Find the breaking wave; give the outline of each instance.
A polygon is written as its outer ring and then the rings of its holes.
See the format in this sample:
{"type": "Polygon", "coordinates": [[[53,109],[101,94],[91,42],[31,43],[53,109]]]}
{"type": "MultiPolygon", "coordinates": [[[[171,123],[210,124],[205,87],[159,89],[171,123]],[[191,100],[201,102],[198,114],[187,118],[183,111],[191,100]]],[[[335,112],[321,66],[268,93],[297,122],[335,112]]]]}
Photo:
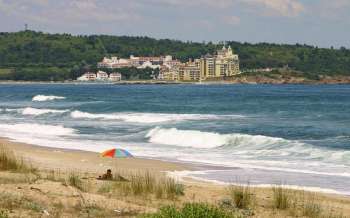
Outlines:
{"type": "Polygon", "coordinates": [[[67,110],[62,110],[46,109],[40,109],[28,107],[22,110],[22,114],[25,115],[32,115],[36,116],[50,113],[64,113],[69,111],[67,110]]]}
{"type": "Polygon", "coordinates": [[[60,96],[48,95],[50,96],[42,95],[37,95],[33,97],[32,100],[33,101],[50,101],[54,100],[65,99],[65,97],[60,96]]]}
{"type": "Polygon", "coordinates": [[[25,123],[22,123],[18,124],[0,124],[0,130],[4,133],[6,133],[10,135],[16,134],[20,135],[27,134],[25,135],[40,136],[70,136],[75,134],[76,130],[59,125],[51,125],[37,124],[25,123]]]}
{"type": "Polygon", "coordinates": [[[70,113],[72,118],[83,119],[94,119],[115,120],[119,120],[127,122],[144,123],[158,123],[174,121],[193,120],[219,119],[230,117],[232,118],[237,117],[244,117],[239,115],[223,115],[201,114],[176,114],[154,113],[122,113],[100,114],[95,114],[86,112],[78,111],[74,111],[70,113]]]}
{"type": "MultiPolygon", "coordinates": [[[[43,109],[28,107],[24,108],[7,108],[3,110],[3,111],[11,113],[16,112],[14,113],[19,113],[23,115],[30,115],[37,116],[47,114],[51,114],[49,113],[56,114],[54,113],[62,114],[67,112],[70,110],[65,110],[47,109],[43,109]]],[[[1,112],[1,108],[0,110],[1,112]]]]}
{"type": "Polygon", "coordinates": [[[278,144],[285,144],[290,142],[290,141],[280,138],[271,137],[259,135],[252,135],[233,133],[235,134],[223,134],[208,132],[203,132],[195,130],[179,130],[175,128],[165,129],[157,127],[148,132],[146,136],[149,140],[149,142],[153,143],[186,147],[203,148],[214,148],[228,145],[233,146],[243,146],[248,145],[254,147],[262,145],[267,146],[272,146],[278,144]]]}

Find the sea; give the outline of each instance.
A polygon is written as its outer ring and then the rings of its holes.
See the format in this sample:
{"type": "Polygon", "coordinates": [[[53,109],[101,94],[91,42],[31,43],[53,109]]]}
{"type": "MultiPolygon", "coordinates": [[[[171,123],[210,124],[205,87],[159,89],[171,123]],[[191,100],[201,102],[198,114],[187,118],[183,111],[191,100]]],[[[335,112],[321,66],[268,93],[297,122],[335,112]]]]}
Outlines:
{"type": "Polygon", "coordinates": [[[0,84],[0,137],[7,137],[14,141],[30,143],[42,146],[100,152],[114,147],[126,149],[137,157],[173,161],[193,165],[193,171],[180,171],[170,173],[179,178],[187,177],[224,184],[237,183],[260,187],[280,185],[309,190],[350,195],[350,85],[201,85],[124,85],[102,84],[0,84]]]}

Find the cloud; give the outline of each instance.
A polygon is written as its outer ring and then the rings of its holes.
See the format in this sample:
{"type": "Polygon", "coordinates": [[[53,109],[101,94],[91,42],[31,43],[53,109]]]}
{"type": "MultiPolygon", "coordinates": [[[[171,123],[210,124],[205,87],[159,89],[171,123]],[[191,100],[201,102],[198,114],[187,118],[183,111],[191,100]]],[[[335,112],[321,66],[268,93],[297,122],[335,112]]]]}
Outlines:
{"type": "Polygon", "coordinates": [[[342,22],[350,20],[350,16],[349,12],[350,8],[350,1],[348,0],[331,0],[333,1],[325,0],[319,0],[321,1],[317,4],[309,7],[310,14],[312,14],[312,16],[316,16],[327,19],[327,20],[340,21],[342,22]]]}
{"type": "Polygon", "coordinates": [[[235,0],[191,0],[150,0],[146,1],[149,2],[157,4],[169,5],[182,7],[195,6],[204,6],[216,8],[223,8],[228,7],[235,3],[237,1],[235,0]]]}
{"type": "Polygon", "coordinates": [[[19,18],[40,23],[59,24],[68,24],[72,25],[79,24],[83,22],[110,22],[126,21],[131,22],[140,18],[127,3],[123,5],[125,7],[110,7],[109,2],[108,1],[88,0],[62,0],[58,1],[42,0],[24,0],[20,2],[16,1],[12,1],[0,0],[0,10],[4,11],[7,14],[19,18]]]}
{"type": "Polygon", "coordinates": [[[241,2],[245,3],[257,8],[255,9],[261,11],[261,6],[263,6],[263,10],[262,11],[264,15],[275,16],[295,17],[299,15],[303,12],[305,11],[305,7],[300,1],[296,0],[241,0],[241,2]]]}
{"type": "Polygon", "coordinates": [[[235,25],[233,26],[240,24],[241,19],[239,17],[235,16],[224,16],[222,19],[224,22],[225,23],[229,25],[235,25]]]}
{"type": "MultiPolygon", "coordinates": [[[[261,6],[263,6],[263,14],[268,15],[276,15],[280,16],[293,17],[297,16],[301,13],[304,12],[305,8],[303,4],[298,0],[191,0],[193,1],[187,0],[147,0],[150,2],[156,4],[160,4],[181,7],[188,7],[195,6],[199,7],[204,6],[213,8],[226,9],[234,5],[237,5],[242,2],[245,7],[252,7],[258,10],[261,10],[261,6]]],[[[344,0],[337,0],[342,1],[344,0]]]]}

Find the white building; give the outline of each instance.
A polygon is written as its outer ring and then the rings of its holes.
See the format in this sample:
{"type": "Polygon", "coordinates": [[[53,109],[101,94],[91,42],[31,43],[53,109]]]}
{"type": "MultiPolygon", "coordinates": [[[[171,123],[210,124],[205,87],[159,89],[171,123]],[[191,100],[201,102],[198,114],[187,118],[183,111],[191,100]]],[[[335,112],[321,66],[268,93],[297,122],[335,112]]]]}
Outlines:
{"type": "Polygon", "coordinates": [[[158,69],[162,66],[158,65],[153,65],[152,62],[148,61],[145,62],[140,66],[136,68],[141,69],[149,68],[153,69],[158,69]]]}
{"type": "Polygon", "coordinates": [[[104,81],[109,79],[107,78],[109,78],[107,73],[103,71],[98,71],[96,77],[97,81],[98,80],[104,81]]]}
{"type": "Polygon", "coordinates": [[[111,73],[109,76],[109,81],[113,82],[117,82],[122,80],[122,75],[119,73],[111,73]]]}
{"type": "Polygon", "coordinates": [[[132,63],[128,60],[130,59],[122,59],[117,57],[113,57],[109,58],[105,57],[102,61],[98,63],[98,67],[101,68],[116,68],[131,67],[132,65],[132,63]]]}
{"type": "Polygon", "coordinates": [[[79,81],[95,81],[97,77],[96,78],[96,74],[91,72],[88,72],[86,73],[76,79],[79,81]]]}
{"type": "Polygon", "coordinates": [[[143,56],[138,57],[136,56],[130,55],[129,59],[127,59],[119,58],[115,56],[110,58],[104,57],[102,61],[97,64],[98,68],[107,68],[112,69],[116,68],[133,67],[138,67],[139,69],[143,69],[149,67],[153,69],[159,68],[160,66],[165,65],[172,67],[176,65],[180,64],[180,61],[175,59],[171,56],[170,55],[164,56],[147,57],[143,56]]]}

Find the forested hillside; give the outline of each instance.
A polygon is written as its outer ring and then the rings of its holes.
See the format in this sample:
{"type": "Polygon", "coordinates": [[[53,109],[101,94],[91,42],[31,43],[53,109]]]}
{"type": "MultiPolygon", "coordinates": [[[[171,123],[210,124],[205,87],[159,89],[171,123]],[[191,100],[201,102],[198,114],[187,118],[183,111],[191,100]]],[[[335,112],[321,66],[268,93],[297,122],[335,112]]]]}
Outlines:
{"type": "MultiPolygon", "coordinates": [[[[162,55],[169,54],[184,61],[190,58],[196,58],[207,53],[212,53],[222,45],[218,44],[208,43],[183,42],[181,41],[164,39],[158,40],[146,37],[111,36],[103,35],[81,36],[75,36],[68,34],[49,34],[31,31],[23,31],[14,33],[0,33],[0,79],[29,80],[59,80],[74,79],[84,71],[96,67],[96,62],[100,61],[104,56],[115,55],[122,57],[127,57],[132,54],[145,56],[162,55]]],[[[350,75],[350,50],[345,48],[335,49],[328,49],[305,45],[285,45],[262,43],[257,44],[241,43],[232,41],[228,43],[240,57],[241,69],[272,67],[276,68],[288,65],[291,69],[314,75],[350,75]]],[[[123,72],[129,73],[124,68],[123,72]]]]}

